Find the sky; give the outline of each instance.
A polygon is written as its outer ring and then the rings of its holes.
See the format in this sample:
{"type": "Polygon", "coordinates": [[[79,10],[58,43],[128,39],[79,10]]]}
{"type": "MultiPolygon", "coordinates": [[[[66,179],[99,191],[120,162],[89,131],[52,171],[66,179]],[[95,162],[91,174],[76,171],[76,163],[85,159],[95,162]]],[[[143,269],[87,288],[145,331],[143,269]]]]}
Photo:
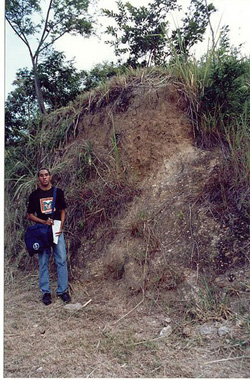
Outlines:
{"type": "MultiPolygon", "coordinates": [[[[210,0],[218,11],[212,15],[211,19],[214,31],[218,31],[221,26],[228,24],[230,28],[230,38],[231,44],[237,46],[242,43],[244,44],[241,51],[246,55],[250,55],[250,24],[249,20],[250,10],[250,0],[210,0]]],[[[65,52],[67,60],[75,58],[75,67],[79,70],[90,70],[95,64],[113,60],[116,61],[112,48],[104,42],[108,39],[108,36],[104,36],[104,26],[100,38],[92,37],[88,39],[78,36],[66,36],[60,39],[54,47],[58,50],[65,52]]],[[[29,54],[27,48],[24,44],[14,33],[10,27],[6,22],[5,28],[5,97],[13,89],[12,84],[15,78],[18,69],[26,67],[31,68],[29,54]]],[[[116,0],[99,0],[99,8],[116,9],[116,0]]],[[[194,53],[199,56],[207,50],[207,41],[201,45],[196,47],[194,53]]],[[[129,0],[133,5],[138,6],[147,4],[150,0],[129,0]]],[[[170,21],[178,25],[178,20],[176,14],[170,14],[170,21]]],[[[106,18],[101,18],[99,21],[109,26],[111,20],[106,18]]],[[[179,0],[179,2],[184,8],[189,4],[189,0],[179,0]]]]}

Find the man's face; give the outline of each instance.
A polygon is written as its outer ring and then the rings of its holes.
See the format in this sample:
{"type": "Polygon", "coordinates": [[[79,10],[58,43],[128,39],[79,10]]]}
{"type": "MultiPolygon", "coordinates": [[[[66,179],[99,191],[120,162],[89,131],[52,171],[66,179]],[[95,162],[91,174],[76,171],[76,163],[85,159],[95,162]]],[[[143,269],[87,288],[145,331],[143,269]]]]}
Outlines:
{"type": "Polygon", "coordinates": [[[38,179],[39,182],[42,187],[48,187],[50,185],[51,181],[51,177],[48,171],[46,169],[44,170],[40,170],[39,174],[38,179]]]}

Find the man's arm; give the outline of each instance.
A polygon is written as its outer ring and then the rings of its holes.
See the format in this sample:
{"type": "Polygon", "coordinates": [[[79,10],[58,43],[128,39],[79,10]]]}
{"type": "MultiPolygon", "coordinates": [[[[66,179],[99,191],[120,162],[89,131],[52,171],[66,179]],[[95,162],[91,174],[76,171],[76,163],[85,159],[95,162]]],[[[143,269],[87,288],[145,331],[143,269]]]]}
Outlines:
{"type": "Polygon", "coordinates": [[[46,220],[41,219],[36,216],[32,213],[28,213],[28,219],[37,223],[43,224],[46,225],[51,225],[53,224],[53,220],[49,218],[46,220]]]}

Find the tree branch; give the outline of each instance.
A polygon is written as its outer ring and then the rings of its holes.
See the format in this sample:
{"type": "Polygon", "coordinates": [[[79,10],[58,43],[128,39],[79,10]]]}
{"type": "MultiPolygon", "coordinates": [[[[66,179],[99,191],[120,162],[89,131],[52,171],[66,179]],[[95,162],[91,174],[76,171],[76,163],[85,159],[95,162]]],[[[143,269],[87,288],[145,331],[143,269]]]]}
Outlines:
{"type": "Polygon", "coordinates": [[[9,19],[8,18],[6,15],[6,19],[13,30],[18,36],[25,44],[25,45],[29,46],[29,43],[25,35],[20,34],[9,19]]]}
{"type": "Polygon", "coordinates": [[[41,50],[40,49],[41,47],[44,43],[48,36],[50,32],[49,30],[48,32],[48,22],[50,13],[52,6],[53,0],[50,0],[49,6],[47,12],[44,27],[43,32],[39,43],[35,53],[34,56],[36,59],[37,61],[37,58],[41,50]]]}

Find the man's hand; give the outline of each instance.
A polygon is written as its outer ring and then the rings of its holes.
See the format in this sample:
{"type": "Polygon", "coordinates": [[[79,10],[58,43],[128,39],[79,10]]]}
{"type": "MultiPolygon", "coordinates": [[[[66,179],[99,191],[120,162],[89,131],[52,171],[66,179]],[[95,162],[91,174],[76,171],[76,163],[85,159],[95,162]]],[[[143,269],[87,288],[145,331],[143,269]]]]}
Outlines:
{"type": "Polygon", "coordinates": [[[60,230],[59,231],[54,234],[59,237],[62,233],[63,232],[62,229],[60,230]]]}
{"type": "Polygon", "coordinates": [[[54,223],[54,219],[53,221],[51,218],[49,218],[47,219],[45,224],[50,226],[51,225],[55,224],[54,223]]]}

